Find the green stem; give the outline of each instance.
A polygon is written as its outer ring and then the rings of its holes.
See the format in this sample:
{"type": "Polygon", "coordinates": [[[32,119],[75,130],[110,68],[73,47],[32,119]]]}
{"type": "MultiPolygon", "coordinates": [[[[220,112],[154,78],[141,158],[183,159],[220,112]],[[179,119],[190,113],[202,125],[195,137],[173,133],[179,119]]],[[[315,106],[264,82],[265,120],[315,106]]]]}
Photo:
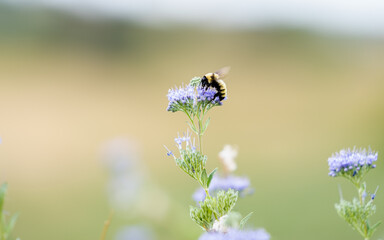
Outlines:
{"type": "Polygon", "coordinates": [[[198,105],[197,108],[198,110],[197,111],[198,127],[198,133],[199,149],[200,153],[203,154],[202,151],[202,131],[201,133],[202,127],[202,123],[201,125],[202,120],[200,115],[201,113],[200,107],[202,106],[198,105]]]}
{"type": "Polygon", "coordinates": [[[187,111],[184,109],[184,114],[185,112],[191,122],[192,125],[195,125],[193,120],[187,111]]]}
{"type": "Polygon", "coordinates": [[[111,222],[112,216],[113,216],[113,212],[111,211],[109,216],[107,220],[104,223],[104,225],[100,240],[105,240],[107,232],[108,229],[111,222]]]}
{"type": "MultiPolygon", "coordinates": [[[[365,183],[360,183],[360,181],[356,181],[358,182],[355,182],[355,185],[357,189],[358,193],[361,206],[363,206],[364,202],[363,195],[365,190],[364,188],[364,191],[360,191],[363,189],[362,184],[364,184],[365,183]]],[[[365,240],[369,240],[368,233],[368,223],[369,222],[365,221],[364,226],[364,234],[361,235],[363,235],[365,240]]]]}
{"type": "Polygon", "coordinates": [[[198,122],[199,126],[199,130],[198,128],[199,132],[198,130],[199,134],[198,132],[199,144],[199,150],[201,154],[203,154],[202,151],[202,140],[201,125],[201,121],[200,118],[198,122]]]}

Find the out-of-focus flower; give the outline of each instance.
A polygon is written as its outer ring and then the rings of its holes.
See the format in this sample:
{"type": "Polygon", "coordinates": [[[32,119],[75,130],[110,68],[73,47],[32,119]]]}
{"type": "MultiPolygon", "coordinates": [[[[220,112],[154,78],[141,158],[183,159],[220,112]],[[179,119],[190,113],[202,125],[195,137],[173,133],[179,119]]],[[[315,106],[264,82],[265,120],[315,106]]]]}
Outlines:
{"type": "Polygon", "coordinates": [[[228,217],[229,216],[225,215],[221,217],[220,216],[219,220],[215,220],[214,225],[213,223],[212,230],[213,230],[217,232],[226,232],[228,231],[228,227],[226,225],[226,221],[228,217]]]}
{"type": "MultiPolygon", "coordinates": [[[[250,182],[248,178],[244,177],[240,177],[232,176],[230,175],[225,177],[221,177],[217,175],[214,175],[209,188],[209,194],[214,195],[217,191],[221,190],[225,190],[232,189],[239,192],[240,195],[247,189],[250,187],[250,182]]],[[[198,188],[193,195],[193,199],[197,202],[202,201],[204,200],[206,196],[205,192],[203,188],[198,188]]]]}
{"type": "Polygon", "coordinates": [[[250,230],[238,230],[232,229],[227,232],[228,233],[214,232],[209,232],[205,233],[201,236],[200,236],[199,240],[268,240],[270,239],[270,235],[264,229],[250,230]]]}
{"type": "Polygon", "coordinates": [[[228,172],[232,172],[236,170],[237,168],[237,163],[236,165],[235,158],[237,157],[238,153],[238,149],[230,145],[225,145],[223,149],[219,154],[219,157],[227,173],[228,172]]]}
{"type": "Polygon", "coordinates": [[[112,174],[123,174],[128,171],[132,171],[136,170],[139,166],[137,145],[135,141],[123,137],[119,137],[107,141],[107,142],[102,145],[101,153],[102,157],[102,161],[106,166],[111,173],[112,174]]]}
{"type": "Polygon", "coordinates": [[[103,161],[109,171],[108,188],[108,196],[111,207],[119,213],[129,218],[133,218],[139,215],[151,219],[158,221],[162,221],[169,209],[169,199],[167,195],[150,181],[149,176],[145,171],[145,166],[139,161],[137,148],[135,142],[125,138],[117,138],[109,141],[103,145],[103,161]],[[154,198],[158,201],[153,202],[154,198]]]}
{"type": "Polygon", "coordinates": [[[329,175],[333,177],[341,176],[352,177],[362,177],[363,174],[370,169],[377,167],[374,163],[378,157],[378,153],[371,150],[352,148],[354,149],[343,149],[339,152],[334,154],[328,159],[329,169],[329,175]]]}
{"type": "Polygon", "coordinates": [[[108,195],[110,203],[115,210],[126,211],[130,210],[137,200],[139,192],[140,192],[144,184],[144,171],[138,160],[136,143],[126,138],[117,138],[109,141],[103,145],[102,158],[103,161],[109,171],[108,191],[108,195]]]}
{"type": "Polygon", "coordinates": [[[126,227],[119,231],[116,236],[116,240],[155,240],[156,238],[154,233],[149,227],[137,225],[138,226],[132,226],[126,227]]]}

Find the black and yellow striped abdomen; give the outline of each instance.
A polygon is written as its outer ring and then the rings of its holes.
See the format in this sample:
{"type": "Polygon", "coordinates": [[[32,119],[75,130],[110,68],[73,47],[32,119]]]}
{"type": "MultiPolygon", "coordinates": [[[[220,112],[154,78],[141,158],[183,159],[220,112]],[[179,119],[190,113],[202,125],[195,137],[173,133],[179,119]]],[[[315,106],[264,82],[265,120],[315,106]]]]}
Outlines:
{"type": "Polygon", "coordinates": [[[225,82],[223,80],[219,79],[220,80],[217,80],[220,90],[219,91],[220,94],[219,95],[220,101],[224,99],[227,95],[227,88],[225,82]]]}

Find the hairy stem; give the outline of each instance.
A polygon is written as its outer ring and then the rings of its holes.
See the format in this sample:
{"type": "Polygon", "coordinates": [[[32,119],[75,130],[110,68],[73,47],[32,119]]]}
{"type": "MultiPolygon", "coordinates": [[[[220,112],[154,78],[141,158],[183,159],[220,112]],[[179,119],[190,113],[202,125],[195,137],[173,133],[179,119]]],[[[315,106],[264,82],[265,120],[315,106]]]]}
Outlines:
{"type": "Polygon", "coordinates": [[[113,212],[111,211],[108,218],[104,223],[104,225],[103,230],[101,235],[100,240],[105,240],[107,232],[108,229],[113,215],[113,212]]]}
{"type": "Polygon", "coordinates": [[[201,154],[203,154],[202,149],[202,139],[201,126],[201,122],[199,118],[199,126],[198,130],[199,130],[198,136],[199,142],[199,150],[201,154]]]}
{"type": "MultiPolygon", "coordinates": [[[[358,193],[361,206],[363,206],[364,202],[364,196],[363,198],[364,191],[361,191],[362,188],[363,190],[362,184],[363,184],[365,183],[360,183],[360,181],[358,181],[355,185],[357,189],[358,193]]],[[[365,240],[369,240],[368,233],[368,223],[366,220],[364,223],[364,233],[363,235],[365,240]]]]}

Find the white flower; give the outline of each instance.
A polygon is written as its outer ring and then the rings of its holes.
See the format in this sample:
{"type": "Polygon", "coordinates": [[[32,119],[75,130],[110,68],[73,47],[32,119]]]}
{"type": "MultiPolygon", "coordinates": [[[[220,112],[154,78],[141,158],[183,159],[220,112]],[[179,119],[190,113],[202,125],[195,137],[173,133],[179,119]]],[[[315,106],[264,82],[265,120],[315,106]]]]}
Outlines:
{"type": "Polygon", "coordinates": [[[225,223],[226,223],[226,221],[228,217],[229,216],[225,215],[221,217],[220,216],[219,220],[215,220],[214,224],[213,225],[212,230],[216,231],[217,232],[221,232],[223,233],[228,231],[228,228],[225,223]]]}
{"type": "Polygon", "coordinates": [[[225,145],[223,149],[219,154],[219,158],[220,158],[225,168],[228,172],[232,172],[236,170],[237,169],[237,165],[235,161],[236,156],[237,158],[238,152],[237,148],[234,147],[230,145],[225,145]]]}

